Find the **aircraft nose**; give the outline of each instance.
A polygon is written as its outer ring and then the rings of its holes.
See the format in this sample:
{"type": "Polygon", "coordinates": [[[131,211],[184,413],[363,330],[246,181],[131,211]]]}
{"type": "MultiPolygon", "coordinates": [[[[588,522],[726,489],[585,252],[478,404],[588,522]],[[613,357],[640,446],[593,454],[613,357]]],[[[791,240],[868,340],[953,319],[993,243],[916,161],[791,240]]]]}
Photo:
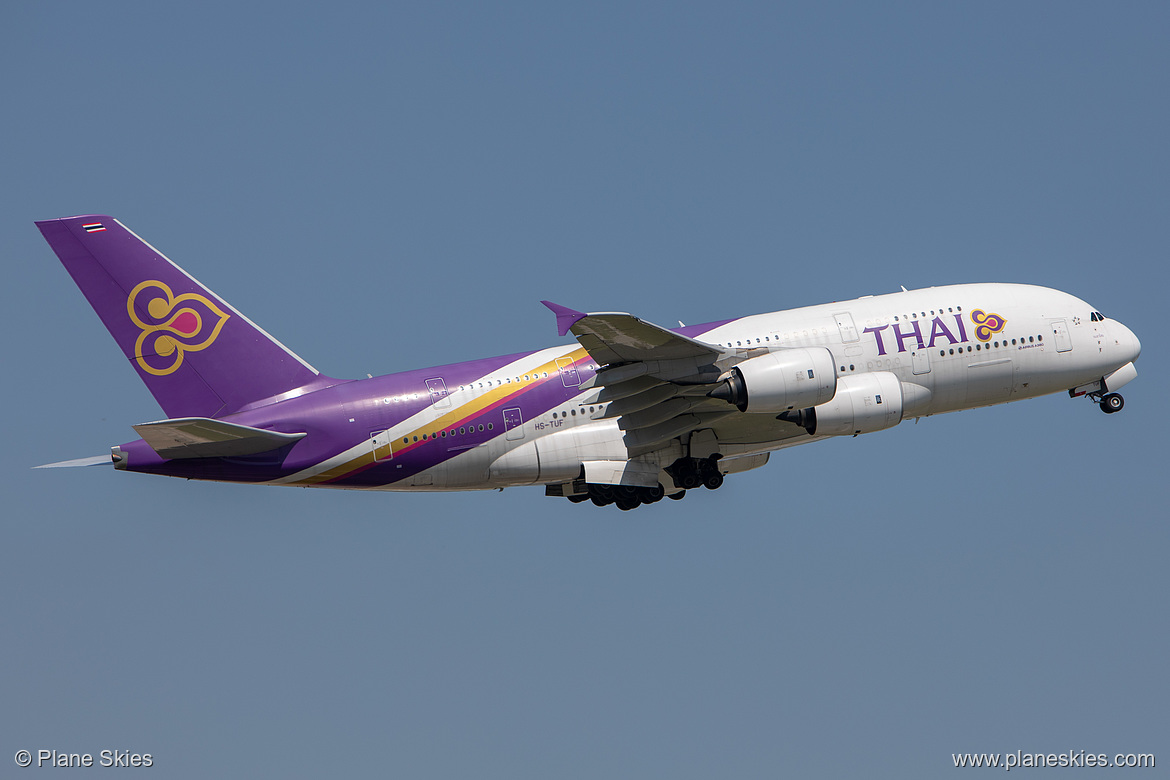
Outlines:
{"type": "Polygon", "coordinates": [[[1114,321],[1114,324],[1117,328],[1118,332],[1114,338],[1122,354],[1126,356],[1129,362],[1136,361],[1141,351],[1141,345],[1139,340],[1135,334],[1127,327],[1119,322],[1114,321]]]}

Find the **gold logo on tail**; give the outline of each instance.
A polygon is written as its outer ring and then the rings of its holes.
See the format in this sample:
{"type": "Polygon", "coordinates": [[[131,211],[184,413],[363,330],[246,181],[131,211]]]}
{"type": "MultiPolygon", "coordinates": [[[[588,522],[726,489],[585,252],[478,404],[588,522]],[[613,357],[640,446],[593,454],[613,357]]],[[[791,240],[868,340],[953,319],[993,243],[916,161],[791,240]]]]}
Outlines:
{"type": "Polygon", "coordinates": [[[135,343],[135,361],[141,369],[153,375],[164,376],[176,372],[181,365],[186,352],[204,350],[216,340],[223,326],[230,316],[208,298],[194,293],[186,293],[176,297],[167,285],[159,281],[150,280],[138,284],[131,292],[127,301],[127,311],[132,321],[142,331],[135,343]],[[140,315],[141,310],[150,321],[145,321],[140,315]]]}

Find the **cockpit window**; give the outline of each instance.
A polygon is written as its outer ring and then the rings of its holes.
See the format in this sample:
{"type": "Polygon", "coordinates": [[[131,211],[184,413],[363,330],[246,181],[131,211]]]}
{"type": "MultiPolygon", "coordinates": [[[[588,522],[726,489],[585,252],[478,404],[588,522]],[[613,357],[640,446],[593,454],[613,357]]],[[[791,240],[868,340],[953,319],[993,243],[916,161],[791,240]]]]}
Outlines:
{"type": "Polygon", "coordinates": [[[1103,314],[1094,311],[1091,315],[1091,321],[1097,322],[1106,320],[1106,318],[1103,314]]]}

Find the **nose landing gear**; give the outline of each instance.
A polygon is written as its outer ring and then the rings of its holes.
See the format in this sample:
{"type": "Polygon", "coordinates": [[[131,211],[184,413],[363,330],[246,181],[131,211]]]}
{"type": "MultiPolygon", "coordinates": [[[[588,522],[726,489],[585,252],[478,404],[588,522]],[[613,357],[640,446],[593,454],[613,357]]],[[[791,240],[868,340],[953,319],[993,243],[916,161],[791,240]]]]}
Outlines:
{"type": "Polygon", "coordinates": [[[1110,414],[1120,411],[1124,406],[1124,399],[1119,393],[1109,393],[1100,398],[1099,405],[1103,412],[1110,414]]]}
{"type": "MultiPolygon", "coordinates": [[[[1105,414],[1112,414],[1122,410],[1125,402],[1122,396],[1116,392],[1109,392],[1107,384],[1108,377],[1068,390],[1070,397],[1086,397],[1098,405],[1105,414]]],[[[1126,382],[1122,381],[1113,386],[1118,387],[1126,382]]],[[[1122,372],[1120,370],[1109,376],[1112,377],[1122,372]]]]}

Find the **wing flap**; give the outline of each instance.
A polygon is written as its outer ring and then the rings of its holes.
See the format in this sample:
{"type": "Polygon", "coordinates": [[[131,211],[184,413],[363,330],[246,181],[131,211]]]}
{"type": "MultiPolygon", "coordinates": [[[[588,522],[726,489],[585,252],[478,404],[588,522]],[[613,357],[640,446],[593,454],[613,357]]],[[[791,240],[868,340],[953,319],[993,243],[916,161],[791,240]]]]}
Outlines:
{"type": "Polygon", "coordinates": [[[306,433],[285,433],[270,431],[208,418],[192,417],[171,419],[134,425],[134,429],[155,451],[161,458],[174,459],[221,457],[235,457],[263,453],[284,447],[304,437],[306,433]]]}

